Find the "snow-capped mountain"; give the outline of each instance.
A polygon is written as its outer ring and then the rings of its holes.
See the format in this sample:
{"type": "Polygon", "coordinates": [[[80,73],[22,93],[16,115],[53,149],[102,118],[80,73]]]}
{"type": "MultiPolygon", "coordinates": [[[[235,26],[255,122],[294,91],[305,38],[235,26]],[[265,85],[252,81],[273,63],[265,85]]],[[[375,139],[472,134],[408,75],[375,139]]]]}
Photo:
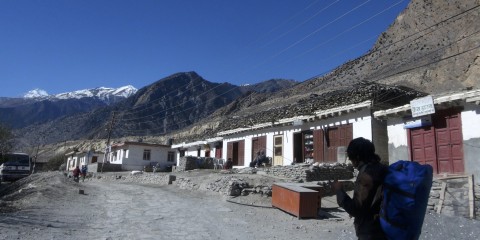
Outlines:
{"type": "Polygon", "coordinates": [[[124,100],[137,92],[137,89],[130,85],[118,88],[111,88],[101,87],[92,89],[88,89],[52,95],[41,89],[35,89],[27,93],[21,98],[0,98],[0,122],[4,123],[13,128],[21,128],[29,125],[45,123],[62,117],[74,115],[92,111],[99,108],[118,103],[124,100]]]}
{"type": "Polygon", "coordinates": [[[46,90],[38,89],[39,88],[32,90],[28,92],[24,95],[24,98],[42,98],[47,97],[50,95],[45,91],[46,90]]]}
{"type": "Polygon", "coordinates": [[[97,98],[103,100],[101,101],[110,102],[115,99],[122,98],[126,98],[136,93],[137,89],[130,85],[117,88],[98,87],[98,88],[80,90],[52,95],[49,95],[46,91],[39,89],[35,89],[30,91],[24,95],[24,98],[45,99],[55,100],[56,99],[70,99],[93,98],[97,98]]]}

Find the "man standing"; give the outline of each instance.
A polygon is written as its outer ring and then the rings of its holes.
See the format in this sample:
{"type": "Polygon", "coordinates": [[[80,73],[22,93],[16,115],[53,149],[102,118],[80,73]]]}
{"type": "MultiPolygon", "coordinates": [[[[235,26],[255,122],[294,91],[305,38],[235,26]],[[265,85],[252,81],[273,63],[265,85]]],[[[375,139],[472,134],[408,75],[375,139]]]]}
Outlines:
{"type": "Polygon", "coordinates": [[[351,141],[347,149],[347,155],[353,166],[359,171],[354,188],[353,199],[348,196],[340,182],[335,181],[332,186],[336,193],[337,197],[337,202],[340,207],[344,208],[347,213],[354,217],[354,224],[356,234],[359,240],[382,239],[386,239],[385,235],[382,230],[380,223],[379,216],[381,200],[381,190],[380,185],[382,184],[388,170],[386,166],[380,163],[380,157],[375,152],[375,148],[372,142],[363,138],[356,138],[351,141]]]}
{"type": "Polygon", "coordinates": [[[76,182],[80,182],[79,181],[80,170],[78,166],[76,166],[76,167],[72,172],[74,181],[76,182]]]}
{"type": "Polygon", "coordinates": [[[86,165],[82,165],[81,174],[82,178],[82,182],[84,182],[87,172],[88,172],[87,167],[86,165]]]}

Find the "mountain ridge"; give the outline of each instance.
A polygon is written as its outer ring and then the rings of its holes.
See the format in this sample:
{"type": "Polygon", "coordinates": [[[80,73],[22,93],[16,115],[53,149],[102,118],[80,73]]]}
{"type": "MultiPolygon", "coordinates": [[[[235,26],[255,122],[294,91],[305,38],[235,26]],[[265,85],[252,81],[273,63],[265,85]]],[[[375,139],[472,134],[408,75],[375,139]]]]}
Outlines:
{"type": "MultiPolygon", "coordinates": [[[[51,133],[51,139],[45,142],[54,143],[69,136],[82,142],[86,146],[90,140],[98,146],[107,137],[108,123],[113,123],[112,137],[116,140],[143,138],[147,141],[165,143],[167,139],[186,140],[201,140],[214,135],[220,130],[246,126],[262,122],[337,105],[327,100],[330,98],[336,101],[355,102],[372,95],[372,91],[389,89],[405,97],[421,96],[412,90],[432,95],[451,91],[480,87],[480,24],[471,24],[480,21],[479,0],[460,1],[412,0],[407,7],[378,39],[368,52],[339,66],[330,72],[271,92],[250,91],[257,88],[249,86],[233,87],[227,83],[206,83],[194,72],[173,74],[139,90],[135,95],[113,106],[105,107],[73,117],[66,117],[49,123],[27,127],[17,132],[21,136],[33,139],[39,131],[51,133]],[[206,107],[214,102],[220,103],[214,107],[206,107]],[[353,100],[359,92],[363,95],[353,100]],[[119,114],[112,117],[113,111],[119,114]],[[166,86],[167,81],[173,86],[166,86]],[[163,91],[158,87],[166,87],[163,91]],[[357,87],[362,86],[362,92],[357,87]]],[[[384,95],[388,97],[379,101],[395,100],[394,96],[384,95]]]]}
{"type": "Polygon", "coordinates": [[[100,87],[95,88],[78,90],[56,94],[50,95],[45,90],[37,88],[30,91],[24,94],[23,98],[39,100],[43,100],[48,99],[52,100],[59,99],[69,99],[74,98],[78,99],[88,97],[96,97],[108,103],[110,98],[117,97],[121,97],[126,98],[136,93],[137,89],[131,85],[127,85],[118,88],[100,87]]]}
{"type": "MultiPolygon", "coordinates": [[[[120,138],[126,136],[138,136],[134,138],[152,135],[164,135],[189,126],[208,116],[218,109],[230,103],[241,96],[247,95],[255,91],[262,91],[262,94],[270,94],[270,92],[289,87],[298,83],[292,80],[275,79],[249,86],[237,86],[226,82],[222,83],[209,82],[193,71],[172,74],[140,89],[133,95],[121,101],[109,106],[101,106],[91,111],[64,116],[53,120],[24,127],[15,131],[25,139],[35,139],[39,136],[45,136],[42,140],[45,144],[72,139],[95,139],[106,138],[110,122],[114,122],[111,134],[111,138],[120,138]]],[[[25,144],[34,144],[25,142],[25,144]]]]}

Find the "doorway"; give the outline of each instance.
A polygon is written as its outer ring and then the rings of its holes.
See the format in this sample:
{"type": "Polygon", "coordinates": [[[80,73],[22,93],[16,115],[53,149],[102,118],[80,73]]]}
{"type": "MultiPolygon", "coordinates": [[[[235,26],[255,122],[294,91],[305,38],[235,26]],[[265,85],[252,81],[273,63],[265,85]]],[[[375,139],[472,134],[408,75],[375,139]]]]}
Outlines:
{"type": "Polygon", "coordinates": [[[274,149],[273,164],[274,166],[279,165],[283,165],[283,136],[281,135],[276,135],[278,136],[274,136],[274,149]]]}
{"type": "Polygon", "coordinates": [[[422,164],[428,164],[432,166],[435,174],[448,173],[464,173],[463,144],[463,139],[460,109],[448,109],[450,110],[437,111],[432,117],[432,126],[422,127],[408,130],[411,159],[422,164]]]}

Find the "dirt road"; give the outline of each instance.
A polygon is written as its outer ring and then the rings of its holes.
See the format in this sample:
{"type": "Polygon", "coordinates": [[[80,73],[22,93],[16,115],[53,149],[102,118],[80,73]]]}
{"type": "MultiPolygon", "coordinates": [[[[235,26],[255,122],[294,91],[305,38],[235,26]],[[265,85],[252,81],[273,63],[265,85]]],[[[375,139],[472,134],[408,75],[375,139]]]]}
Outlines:
{"type": "MultiPolygon", "coordinates": [[[[332,199],[322,199],[322,209],[329,218],[323,219],[299,219],[280,210],[269,207],[255,207],[259,204],[251,205],[248,201],[257,203],[268,201],[262,206],[268,206],[269,198],[257,199],[253,196],[230,199],[217,193],[182,189],[174,185],[143,184],[123,181],[108,181],[90,180],[78,184],[58,173],[36,174],[12,184],[3,183],[0,187],[0,240],[7,239],[119,239],[292,239],[322,239],[326,240],[341,239],[356,239],[353,232],[352,220],[339,208],[328,208],[336,205],[332,199]],[[79,190],[83,190],[85,194],[79,194],[79,190]]],[[[450,217],[434,214],[427,214],[420,239],[476,239],[480,234],[480,222],[458,217],[450,217]]]]}
{"type": "Polygon", "coordinates": [[[46,186],[43,192],[28,200],[37,203],[17,212],[3,214],[0,220],[0,239],[318,239],[321,233],[321,239],[345,239],[347,234],[352,235],[350,224],[341,224],[313,219],[300,220],[277,209],[247,206],[226,201],[224,197],[203,192],[182,190],[172,186],[141,185],[129,183],[107,183],[96,181],[88,181],[76,185],[70,182],[66,184],[60,182],[65,180],[57,179],[58,185],[46,186]],[[85,194],[79,194],[79,189],[84,190],[85,194]],[[338,233],[345,233],[341,237],[338,233]]]}

